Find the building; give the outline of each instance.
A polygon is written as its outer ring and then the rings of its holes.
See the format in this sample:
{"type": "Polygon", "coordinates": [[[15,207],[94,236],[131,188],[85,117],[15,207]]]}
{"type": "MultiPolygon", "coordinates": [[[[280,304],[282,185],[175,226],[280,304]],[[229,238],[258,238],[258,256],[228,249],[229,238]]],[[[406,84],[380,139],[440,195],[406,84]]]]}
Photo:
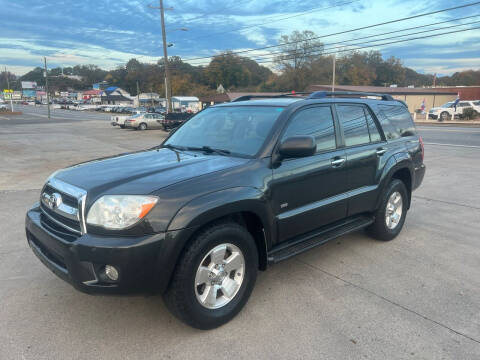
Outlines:
{"type": "Polygon", "coordinates": [[[202,109],[200,100],[196,97],[192,96],[175,96],[171,98],[172,106],[173,111],[189,112],[193,112],[195,113],[201,110],[202,109]]]}
{"type": "MultiPolygon", "coordinates": [[[[421,109],[422,103],[423,101],[425,104],[425,110],[427,113],[429,109],[440,106],[448,102],[456,99],[458,92],[448,89],[433,88],[389,87],[366,86],[340,85],[335,85],[335,91],[369,92],[375,93],[388,94],[396,99],[405,101],[408,106],[410,112],[413,113],[421,109]]],[[[331,85],[311,85],[307,91],[331,91],[331,85]]]]}
{"type": "Polygon", "coordinates": [[[97,103],[97,104],[101,103],[101,98],[102,90],[98,90],[92,89],[94,90],[87,90],[82,92],[84,93],[78,93],[80,94],[79,97],[76,98],[79,100],[89,101],[92,103],[97,103]]]}
{"type": "Polygon", "coordinates": [[[128,92],[120,88],[116,87],[107,87],[101,94],[101,103],[104,105],[112,105],[131,106],[134,104],[134,100],[128,92]]]}
{"type": "Polygon", "coordinates": [[[460,100],[480,100],[480,86],[457,86],[453,87],[438,87],[432,88],[430,89],[434,89],[438,91],[443,91],[452,93],[453,92],[457,93],[460,98],[460,100]]]}
{"type": "Polygon", "coordinates": [[[144,106],[159,106],[166,107],[166,102],[165,98],[161,98],[159,94],[152,92],[148,93],[140,93],[138,97],[139,99],[139,104],[137,104],[137,97],[134,97],[135,105],[144,106]]]}
{"type": "Polygon", "coordinates": [[[199,99],[202,105],[202,108],[206,108],[206,107],[231,101],[230,97],[225,93],[219,93],[212,95],[201,96],[199,99]]]}

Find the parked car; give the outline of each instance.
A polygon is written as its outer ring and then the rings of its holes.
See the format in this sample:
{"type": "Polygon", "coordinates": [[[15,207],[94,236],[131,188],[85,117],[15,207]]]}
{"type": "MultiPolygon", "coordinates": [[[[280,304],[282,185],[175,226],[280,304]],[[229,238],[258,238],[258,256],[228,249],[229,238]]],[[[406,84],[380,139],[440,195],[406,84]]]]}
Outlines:
{"type": "Polygon", "coordinates": [[[209,329],[222,325],[234,317],[246,303],[253,289],[258,271],[343,235],[364,228],[375,238],[384,241],[392,240],[400,233],[412,202],[412,193],[422,182],[425,172],[423,144],[407,108],[390,96],[367,93],[317,92],[305,97],[290,94],[275,98],[249,101],[252,97],[243,97],[229,103],[209,107],[186,122],[156,148],[83,163],[52,173],[41,191],[39,201],[26,214],[26,235],[32,251],[49,269],[79,290],[89,293],[106,293],[113,294],[150,291],[162,293],[168,307],[177,317],[193,327],[209,329]],[[381,100],[366,97],[378,96],[381,100]]]}
{"type": "Polygon", "coordinates": [[[124,129],[127,121],[128,120],[146,113],[137,113],[139,114],[125,115],[117,115],[119,114],[113,115],[111,117],[111,125],[114,126],[118,126],[123,129],[124,129]]]}
{"type": "Polygon", "coordinates": [[[182,113],[172,112],[174,113],[169,113],[164,115],[165,117],[163,121],[162,122],[162,126],[165,131],[170,131],[168,130],[174,129],[178,127],[189,119],[194,115],[190,113],[182,113]]]}
{"type": "Polygon", "coordinates": [[[0,112],[4,112],[8,111],[8,107],[7,106],[4,102],[0,102],[0,112]]]}
{"type": "Polygon", "coordinates": [[[480,112],[479,106],[474,103],[476,101],[460,101],[455,107],[455,102],[451,101],[439,107],[435,107],[431,109],[428,114],[428,119],[438,119],[442,121],[452,120],[461,116],[465,108],[474,108],[478,112],[480,112]]]}
{"type": "Polygon", "coordinates": [[[125,128],[132,128],[137,130],[158,129],[163,128],[163,124],[164,116],[159,114],[153,113],[141,113],[143,114],[138,114],[130,118],[125,121],[125,128]]]}

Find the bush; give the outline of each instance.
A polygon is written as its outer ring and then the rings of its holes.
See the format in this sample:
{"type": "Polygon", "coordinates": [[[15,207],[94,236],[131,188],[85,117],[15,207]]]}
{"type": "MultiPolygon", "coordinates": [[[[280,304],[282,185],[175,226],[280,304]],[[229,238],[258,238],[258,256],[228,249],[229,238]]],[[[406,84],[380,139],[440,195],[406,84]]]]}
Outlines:
{"type": "Polygon", "coordinates": [[[462,114],[461,114],[460,118],[466,120],[471,120],[477,118],[479,115],[479,113],[472,108],[467,108],[465,109],[464,109],[462,114]]]}

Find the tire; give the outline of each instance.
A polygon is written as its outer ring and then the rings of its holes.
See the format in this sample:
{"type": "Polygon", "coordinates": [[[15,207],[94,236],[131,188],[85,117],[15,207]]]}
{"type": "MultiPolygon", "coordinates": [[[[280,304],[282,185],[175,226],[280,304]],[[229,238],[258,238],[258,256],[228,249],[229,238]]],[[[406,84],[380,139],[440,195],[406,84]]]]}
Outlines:
{"type": "Polygon", "coordinates": [[[165,302],[170,311],[179,319],[192,327],[205,330],[216,328],[230,321],[243,307],[247,301],[253,289],[256,280],[258,265],[258,257],[257,250],[254,240],[248,231],[239,224],[230,222],[222,222],[213,225],[200,232],[186,249],[179,261],[173,274],[171,283],[164,297],[165,302]],[[221,262],[225,263],[225,271],[212,268],[213,263],[220,263],[211,256],[212,251],[221,255],[224,245],[227,250],[224,258],[216,256],[221,262]],[[208,271],[208,277],[202,277],[201,269],[214,269],[214,271],[220,271],[218,276],[208,271]],[[238,250],[243,258],[243,267],[233,263],[231,259],[237,259],[240,264],[242,259],[238,260],[238,250]],[[231,297],[224,295],[223,288],[231,292],[231,297]],[[229,262],[231,266],[230,274],[227,268],[229,262]],[[213,290],[217,287],[221,290],[213,290]],[[209,300],[209,294],[213,295],[209,300]],[[204,304],[201,299],[205,298],[204,304]],[[241,282],[238,281],[242,275],[241,282]],[[239,268],[233,270],[235,266],[239,268]],[[225,283],[229,285],[225,288],[225,283]]]}
{"type": "MultiPolygon", "coordinates": [[[[408,205],[408,194],[404,183],[397,179],[393,179],[386,189],[383,195],[380,207],[375,211],[375,222],[366,229],[369,235],[378,240],[387,241],[394,239],[402,230],[406,217],[408,205]],[[401,197],[401,207],[399,203],[397,209],[401,210],[400,216],[398,216],[398,210],[394,211],[391,216],[387,220],[387,206],[389,206],[389,202],[392,198],[394,193],[401,197]],[[396,219],[392,222],[392,217],[396,219]]],[[[390,213],[392,208],[390,207],[390,213]]]]}
{"type": "Polygon", "coordinates": [[[448,112],[445,111],[443,112],[439,115],[439,120],[442,121],[448,121],[450,118],[450,116],[448,112]]]}
{"type": "Polygon", "coordinates": [[[122,129],[125,129],[125,125],[120,125],[118,126],[122,129]]]}
{"type": "Polygon", "coordinates": [[[143,123],[139,124],[139,125],[138,129],[144,131],[142,130],[147,130],[147,125],[146,123],[143,123]]]}

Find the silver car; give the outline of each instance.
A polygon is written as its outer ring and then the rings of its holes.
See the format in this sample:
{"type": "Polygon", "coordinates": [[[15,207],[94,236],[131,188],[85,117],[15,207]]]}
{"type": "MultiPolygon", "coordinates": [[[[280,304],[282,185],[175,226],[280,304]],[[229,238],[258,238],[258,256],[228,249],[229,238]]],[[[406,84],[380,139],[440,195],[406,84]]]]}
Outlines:
{"type": "Polygon", "coordinates": [[[125,121],[125,128],[132,128],[140,130],[155,129],[159,129],[163,128],[164,115],[153,113],[147,113],[143,114],[139,114],[130,118],[125,121]]]}

